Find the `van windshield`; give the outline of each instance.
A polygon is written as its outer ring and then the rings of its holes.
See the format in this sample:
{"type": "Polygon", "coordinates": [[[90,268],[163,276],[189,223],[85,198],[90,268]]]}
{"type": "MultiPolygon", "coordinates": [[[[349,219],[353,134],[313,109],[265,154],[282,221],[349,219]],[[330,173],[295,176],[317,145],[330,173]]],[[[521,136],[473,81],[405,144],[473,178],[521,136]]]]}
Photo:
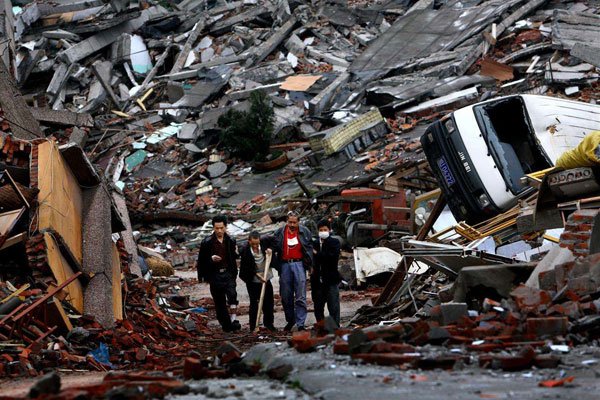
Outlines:
{"type": "Polygon", "coordinates": [[[523,100],[517,96],[473,107],[480,128],[487,143],[490,152],[494,158],[509,190],[515,195],[527,188],[519,180],[527,174],[551,167],[550,163],[543,152],[531,127],[523,100]]]}

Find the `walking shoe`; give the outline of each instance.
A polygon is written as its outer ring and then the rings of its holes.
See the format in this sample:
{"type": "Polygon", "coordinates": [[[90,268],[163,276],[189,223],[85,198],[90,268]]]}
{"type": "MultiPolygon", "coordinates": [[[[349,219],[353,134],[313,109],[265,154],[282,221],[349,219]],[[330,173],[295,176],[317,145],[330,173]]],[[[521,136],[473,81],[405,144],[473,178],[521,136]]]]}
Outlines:
{"type": "Polygon", "coordinates": [[[237,320],[233,320],[231,324],[231,329],[233,332],[241,330],[241,325],[239,321],[237,320]]]}
{"type": "Polygon", "coordinates": [[[299,326],[297,329],[297,331],[304,331],[307,329],[303,326],[299,326]]]}
{"type": "Polygon", "coordinates": [[[277,329],[274,325],[267,325],[269,326],[265,326],[265,328],[269,331],[274,333],[279,331],[277,329]]]}
{"type": "Polygon", "coordinates": [[[289,332],[291,332],[292,328],[294,327],[295,323],[291,322],[293,323],[287,323],[284,328],[284,331],[289,332]]]}

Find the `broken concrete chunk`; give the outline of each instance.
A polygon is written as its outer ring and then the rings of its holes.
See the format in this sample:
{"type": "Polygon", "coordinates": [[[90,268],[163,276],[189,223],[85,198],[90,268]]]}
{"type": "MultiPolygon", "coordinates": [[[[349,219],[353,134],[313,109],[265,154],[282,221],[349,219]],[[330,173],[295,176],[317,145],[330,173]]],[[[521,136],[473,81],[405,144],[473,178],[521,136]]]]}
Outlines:
{"type": "Polygon", "coordinates": [[[595,66],[600,68],[600,44],[597,43],[593,44],[587,44],[579,42],[574,44],[570,54],[574,57],[576,57],[582,60],[595,66]]]}
{"type": "Polygon", "coordinates": [[[163,12],[156,6],[143,10],[140,16],[134,19],[120,23],[120,24],[108,30],[100,32],[59,53],[58,57],[65,62],[71,64],[89,56],[111,44],[117,40],[122,33],[132,33],[144,25],[152,15],[159,14],[163,12]]]}
{"type": "Polygon", "coordinates": [[[42,36],[49,39],[57,39],[55,40],[63,39],[74,42],[78,42],[82,39],[79,35],[66,31],[59,29],[58,30],[46,31],[42,33],[42,36]]]}
{"type": "Polygon", "coordinates": [[[225,163],[221,162],[217,162],[209,165],[207,170],[211,178],[216,178],[224,174],[227,170],[227,166],[225,163]]]}
{"type": "Polygon", "coordinates": [[[186,141],[195,141],[198,137],[200,133],[199,126],[195,123],[187,123],[182,126],[182,127],[180,131],[178,132],[177,137],[179,140],[186,141]]]}

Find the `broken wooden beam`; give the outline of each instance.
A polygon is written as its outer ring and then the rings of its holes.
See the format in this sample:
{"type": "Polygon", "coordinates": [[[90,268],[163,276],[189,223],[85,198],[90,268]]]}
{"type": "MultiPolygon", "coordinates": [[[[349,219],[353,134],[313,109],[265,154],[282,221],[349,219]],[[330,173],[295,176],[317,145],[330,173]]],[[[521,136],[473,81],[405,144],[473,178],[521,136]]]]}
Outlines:
{"type": "Polygon", "coordinates": [[[210,32],[212,35],[219,36],[231,30],[234,26],[238,25],[242,25],[252,21],[263,16],[266,16],[270,14],[269,10],[265,7],[259,6],[258,7],[254,7],[246,11],[236,14],[229,18],[222,20],[218,21],[210,27],[210,32]]]}
{"type": "Polygon", "coordinates": [[[69,64],[75,63],[95,53],[116,41],[122,33],[131,33],[142,27],[149,19],[150,14],[149,9],[143,11],[139,17],[123,22],[109,29],[100,32],[58,53],[58,58],[69,64]]]}
{"type": "Polygon", "coordinates": [[[205,28],[205,21],[202,19],[197,22],[187,39],[185,44],[176,59],[170,72],[172,74],[179,72],[183,67],[194,44],[197,40],[200,34],[205,28]]]}
{"type": "Polygon", "coordinates": [[[311,115],[316,116],[320,115],[329,105],[331,101],[340,88],[342,86],[350,80],[350,73],[345,72],[340,75],[316,96],[309,101],[309,111],[311,115]]]}
{"type": "MultiPolygon", "coordinates": [[[[54,296],[67,286],[78,278],[81,274],[81,272],[78,272],[65,280],[63,283],[51,289],[43,296],[27,307],[16,315],[10,317],[11,321],[17,321],[23,317],[31,312],[45,302],[54,296]]],[[[5,320],[1,320],[0,324],[3,324],[5,320]]],[[[7,315],[5,319],[9,317],[7,315]]]]}
{"type": "Polygon", "coordinates": [[[121,110],[121,102],[114,92],[111,85],[111,75],[113,64],[108,61],[102,61],[98,60],[92,64],[92,70],[94,74],[100,82],[105,91],[107,92],[116,106],[121,110]]]}
{"type": "Polygon", "coordinates": [[[298,21],[293,15],[289,20],[276,30],[274,34],[254,51],[252,56],[246,61],[246,67],[249,67],[262,61],[268,57],[294,29],[298,21]]]}

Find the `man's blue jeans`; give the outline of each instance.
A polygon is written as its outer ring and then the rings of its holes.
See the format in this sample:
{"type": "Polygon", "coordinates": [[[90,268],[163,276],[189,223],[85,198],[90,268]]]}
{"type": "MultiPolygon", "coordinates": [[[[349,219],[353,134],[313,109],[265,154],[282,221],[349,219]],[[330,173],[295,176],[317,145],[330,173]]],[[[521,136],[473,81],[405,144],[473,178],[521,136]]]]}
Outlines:
{"type": "Polygon", "coordinates": [[[290,262],[292,263],[283,262],[281,266],[280,283],[280,294],[284,310],[286,321],[289,324],[295,323],[297,327],[304,327],[307,314],[306,291],[306,272],[302,262],[290,262]]]}

